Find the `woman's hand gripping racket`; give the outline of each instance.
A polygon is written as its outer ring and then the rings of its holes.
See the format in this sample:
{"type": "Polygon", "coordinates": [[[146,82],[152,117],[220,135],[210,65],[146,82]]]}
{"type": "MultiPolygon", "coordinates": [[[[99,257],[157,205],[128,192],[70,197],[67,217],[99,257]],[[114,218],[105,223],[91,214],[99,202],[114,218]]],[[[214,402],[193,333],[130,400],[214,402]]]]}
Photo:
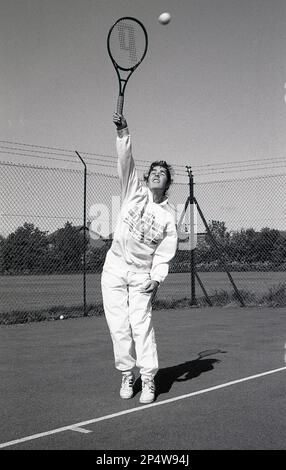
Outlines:
{"type": "Polygon", "coordinates": [[[136,19],[131,17],[124,17],[117,20],[108,33],[107,42],[107,46],[108,52],[117,74],[119,83],[119,93],[117,103],[117,114],[123,115],[124,96],[126,85],[131,75],[140,64],[146,55],[148,44],[148,36],[144,25],[136,19]]]}

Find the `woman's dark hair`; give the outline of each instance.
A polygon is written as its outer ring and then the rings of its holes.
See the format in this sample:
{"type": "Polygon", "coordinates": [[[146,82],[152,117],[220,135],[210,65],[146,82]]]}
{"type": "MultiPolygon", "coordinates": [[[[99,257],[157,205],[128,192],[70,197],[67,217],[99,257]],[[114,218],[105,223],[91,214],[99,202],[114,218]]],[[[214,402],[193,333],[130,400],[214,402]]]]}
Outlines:
{"type": "Polygon", "coordinates": [[[164,168],[166,170],[167,178],[167,182],[165,192],[168,190],[173,181],[172,174],[173,176],[173,170],[172,166],[167,163],[166,161],[161,160],[159,161],[160,160],[152,162],[149,168],[148,173],[144,175],[144,181],[147,182],[149,178],[150,174],[154,168],[155,167],[159,166],[164,168]]]}

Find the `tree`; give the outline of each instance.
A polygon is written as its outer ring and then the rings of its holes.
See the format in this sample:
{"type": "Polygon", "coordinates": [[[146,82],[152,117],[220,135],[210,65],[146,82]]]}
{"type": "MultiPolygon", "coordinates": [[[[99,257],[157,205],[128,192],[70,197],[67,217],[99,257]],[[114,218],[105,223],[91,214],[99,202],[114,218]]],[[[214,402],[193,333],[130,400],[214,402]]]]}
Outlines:
{"type": "Polygon", "coordinates": [[[224,221],[213,220],[208,224],[209,232],[206,233],[205,242],[201,244],[200,249],[200,253],[205,260],[201,259],[202,262],[207,262],[220,261],[228,255],[228,249],[230,237],[230,233],[228,232],[224,221]]]}
{"type": "Polygon", "coordinates": [[[274,266],[279,266],[284,263],[286,263],[286,238],[284,237],[280,234],[280,235],[276,240],[273,246],[273,248],[271,252],[271,261],[276,265],[274,266]]]}
{"type": "Polygon", "coordinates": [[[48,244],[45,232],[40,231],[39,228],[35,228],[33,224],[24,223],[24,225],[8,236],[3,245],[3,266],[5,271],[16,273],[33,273],[43,271],[47,257],[48,249],[48,244]]]}
{"type": "MultiPolygon", "coordinates": [[[[53,270],[59,272],[76,272],[81,271],[82,267],[83,254],[84,250],[84,237],[83,232],[80,232],[78,228],[73,226],[70,222],[67,222],[64,227],[58,230],[53,234],[49,236],[49,270],[53,270]]],[[[86,240],[86,247],[88,243],[88,240],[86,240]]]]}
{"type": "Polygon", "coordinates": [[[256,252],[256,261],[271,261],[273,248],[280,238],[280,234],[279,230],[267,228],[263,228],[258,235],[257,239],[256,252]]]}
{"type": "Polygon", "coordinates": [[[212,238],[216,239],[214,240],[220,244],[221,244],[225,245],[226,243],[229,239],[229,234],[226,227],[225,222],[221,221],[212,220],[208,225],[210,231],[212,236],[213,237],[211,237],[208,232],[206,235],[206,241],[208,244],[212,244],[212,238]]]}
{"type": "Polygon", "coordinates": [[[1,275],[4,271],[4,256],[3,254],[5,242],[5,238],[1,235],[0,236],[0,273],[1,275]]]}
{"type": "Polygon", "coordinates": [[[230,239],[230,244],[228,253],[232,261],[235,261],[245,263],[249,263],[255,260],[255,255],[257,243],[257,232],[252,228],[247,229],[241,229],[240,231],[236,231],[232,232],[230,239]]]}

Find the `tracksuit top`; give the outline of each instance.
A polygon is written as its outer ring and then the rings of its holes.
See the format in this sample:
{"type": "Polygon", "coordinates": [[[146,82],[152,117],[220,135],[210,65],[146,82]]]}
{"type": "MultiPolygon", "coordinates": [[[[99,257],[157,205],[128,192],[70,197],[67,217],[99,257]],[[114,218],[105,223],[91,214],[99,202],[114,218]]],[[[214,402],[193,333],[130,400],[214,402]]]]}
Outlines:
{"type": "Polygon", "coordinates": [[[131,138],[127,127],[117,131],[116,147],[118,158],[118,171],[121,188],[121,208],[114,234],[112,245],[106,257],[106,263],[110,264],[116,268],[123,262],[129,266],[131,272],[149,272],[151,279],[162,283],[168,274],[170,260],[174,257],[177,246],[177,234],[175,216],[175,212],[166,199],[159,204],[153,202],[153,195],[149,188],[143,185],[139,180],[132,155],[131,138]]]}

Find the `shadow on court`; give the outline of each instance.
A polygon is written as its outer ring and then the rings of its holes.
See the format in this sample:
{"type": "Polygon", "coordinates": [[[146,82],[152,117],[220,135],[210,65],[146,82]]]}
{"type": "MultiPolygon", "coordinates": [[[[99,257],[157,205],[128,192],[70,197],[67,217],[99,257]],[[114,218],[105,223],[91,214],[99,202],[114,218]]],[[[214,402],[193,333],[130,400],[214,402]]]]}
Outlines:
{"type": "MultiPolygon", "coordinates": [[[[226,351],[218,350],[209,350],[198,353],[198,359],[187,361],[177,365],[159,369],[155,377],[156,393],[156,398],[163,393],[168,393],[171,389],[174,382],[184,382],[195,378],[203,373],[208,372],[214,369],[214,365],[220,363],[221,360],[213,358],[207,359],[203,359],[203,357],[219,353],[226,353],[226,351]]],[[[142,390],[140,377],[138,377],[134,385],[134,396],[142,390]]]]}

